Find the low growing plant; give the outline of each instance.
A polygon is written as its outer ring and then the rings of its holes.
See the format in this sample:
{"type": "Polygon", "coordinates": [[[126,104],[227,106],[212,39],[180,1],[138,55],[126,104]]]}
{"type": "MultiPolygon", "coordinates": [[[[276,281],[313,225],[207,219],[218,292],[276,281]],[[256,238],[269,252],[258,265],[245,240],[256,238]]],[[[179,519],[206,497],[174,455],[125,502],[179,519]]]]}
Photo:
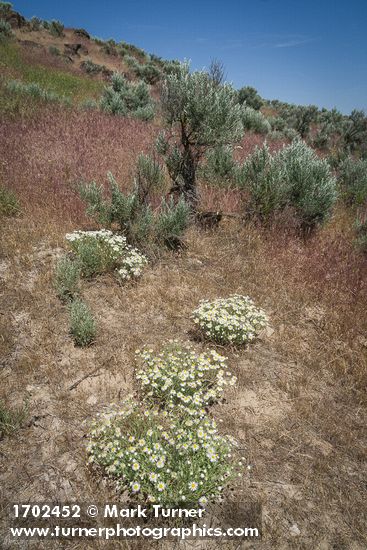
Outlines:
{"type": "Polygon", "coordinates": [[[17,429],[21,427],[25,420],[27,416],[28,412],[28,408],[26,402],[22,407],[12,408],[8,407],[1,399],[0,402],[0,441],[4,436],[13,434],[17,429]]]}
{"type": "Polygon", "coordinates": [[[55,286],[57,294],[62,301],[70,301],[79,293],[79,283],[81,271],[79,262],[72,260],[66,256],[65,256],[57,262],[55,273],[55,286]]]}
{"type": "Polygon", "coordinates": [[[203,334],[209,339],[220,344],[231,344],[240,345],[247,344],[253,341],[263,329],[267,326],[268,322],[267,316],[263,310],[256,307],[253,301],[248,296],[235,295],[222,299],[217,299],[211,302],[207,300],[202,300],[199,306],[193,313],[193,320],[203,334]]]}
{"type": "Polygon", "coordinates": [[[13,34],[11,25],[6,21],[4,19],[0,19],[0,41],[11,37],[13,34]]]}
{"type": "Polygon", "coordinates": [[[3,187],[0,187],[0,216],[16,216],[20,211],[20,205],[16,194],[12,191],[3,187]]]}
{"type": "Polygon", "coordinates": [[[79,299],[75,299],[69,306],[70,320],[70,332],[74,339],[76,345],[82,347],[86,347],[94,341],[96,334],[96,324],[89,308],[86,303],[79,299]]]}
{"type": "Polygon", "coordinates": [[[28,84],[16,80],[12,80],[7,83],[7,88],[10,92],[19,94],[28,95],[34,98],[49,102],[60,103],[69,106],[72,104],[71,98],[66,96],[62,96],[54,92],[46,90],[37,83],[36,82],[32,82],[28,84]]]}
{"type": "Polygon", "coordinates": [[[66,235],[66,239],[77,258],[83,276],[88,277],[114,270],[118,278],[122,280],[128,280],[139,277],[142,273],[143,269],[147,263],[147,258],[136,249],[127,244],[126,238],[120,235],[113,234],[111,230],[102,229],[97,231],[76,231],[66,235]]]}
{"type": "Polygon", "coordinates": [[[119,408],[113,407],[100,414],[92,424],[87,448],[89,455],[89,462],[114,480],[119,490],[127,490],[133,499],[149,504],[155,503],[167,506],[183,506],[188,503],[203,506],[221,496],[224,488],[234,477],[240,465],[232,460],[230,443],[226,438],[218,434],[216,423],[205,416],[200,415],[184,417],[151,410],[144,410],[129,397],[119,408]]]}
{"type": "Polygon", "coordinates": [[[198,411],[215,402],[221,397],[226,386],[233,386],[237,379],[229,371],[226,363],[227,359],[213,350],[198,354],[190,345],[183,345],[178,342],[174,341],[164,347],[163,351],[157,355],[150,349],[135,352],[144,367],[137,372],[136,377],[141,382],[142,392],[149,402],[165,408],[195,416],[198,411]]]}

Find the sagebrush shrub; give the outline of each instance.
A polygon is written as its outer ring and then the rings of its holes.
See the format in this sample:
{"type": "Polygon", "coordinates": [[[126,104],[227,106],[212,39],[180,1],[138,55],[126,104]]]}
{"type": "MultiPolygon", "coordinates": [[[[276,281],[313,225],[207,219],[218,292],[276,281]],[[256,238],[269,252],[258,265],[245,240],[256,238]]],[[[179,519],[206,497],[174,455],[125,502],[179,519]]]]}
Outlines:
{"type": "Polygon", "coordinates": [[[16,216],[20,211],[20,205],[16,194],[12,191],[3,187],[0,187],[0,216],[16,216]]]}
{"type": "Polygon", "coordinates": [[[101,101],[101,108],[111,114],[124,116],[128,115],[145,120],[151,120],[154,116],[154,104],[150,96],[148,87],[146,83],[142,81],[135,83],[131,83],[126,80],[122,74],[115,72],[111,78],[111,85],[105,88],[101,101]]]}
{"type": "Polygon", "coordinates": [[[242,121],[243,126],[246,131],[252,131],[256,133],[263,134],[268,134],[271,130],[271,124],[267,119],[261,112],[254,109],[250,107],[243,108],[241,113],[242,121]]]}
{"type": "Polygon", "coordinates": [[[146,199],[152,190],[157,190],[162,183],[163,177],[160,167],[152,159],[148,160],[144,155],[140,157],[135,179],[135,188],[133,192],[127,193],[122,192],[112,175],[108,174],[110,189],[110,197],[106,198],[103,186],[94,183],[79,185],[79,191],[80,195],[87,205],[86,213],[104,225],[118,224],[119,228],[126,236],[129,242],[145,246],[150,242],[171,246],[172,238],[180,237],[189,223],[190,209],[182,198],[176,203],[163,200],[160,207],[154,213],[146,199]]]}
{"type": "Polygon", "coordinates": [[[61,54],[60,49],[53,45],[52,44],[49,48],[49,52],[51,55],[60,56],[61,54]]]}
{"type": "Polygon", "coordinates": [[[188,226],[191,213],[191,211],[186,201],[181,197],[177,203],[174,203],[173,198],[167,203],[164,199],[162,202],[161,207],[156,216],[154,222],[155,236],[157,241],[164,243],[168,246],[172,243],[174,239],[180,237],[188,226]]]}
{"type": "Polygon", "coordinates": [[[166,345],[161,353],[155,354],[150,348],[135,352],[144,366],[136,374],[137,379],[140,380],[143,396],[151,402],[161,407],[184,412],[190,415],[195,415],[198,411],[215,402],[221,397],[226,386],[235,384],[237,378],[228,371],[226,358],[211,350],[199,354],[189,345],[184,345],[176,341],[166,345]]]}
{"type": "Polygon", "coordinates": [[[201,174],[204,179],[211,183],[224,184],[228,184],[237,180],[238,166],[233,157],[233,152],[231,147],[223,146],[208,151],[205,164],[201,169],[201,174]]]}
{"type": "Polygon", "coordinates": [[[165,157],[166,164],[175,190],[179,189],[184,196],[186,201],[196,209],[198,201],[196,175],[199,163],[206,151],[219,146],[228,145],[240,138],[243,132],[243,127],[241,121],[241,107],[237,101],[237,93],[230,84],[218,85],[212,80],[209,74],[203,71],[190,72],[188,63],[177,66],[177,70],[167,75],[163,84],[161,97],[162,111],[167,124],[173,129],[171,135],[160,139],[159,147],[165,157]]]}
{"type": "Polygon", "coordinates": [[[260,331],[264,329],[268,323],[268,318],[264,311],[256,307],[253,301],[248,296],[234,295],[227,298],[219,299],[212,301],[202,300],[199,306],[193,313],[193,320],[201,332],[209,339],[221,344],[233,344],[240,345],[249,343],[257,337],[260,331]]]}
{"type": "Polygon", "coordinates": [[[235,463],[231,457],[231,446],[226,438],[218,434],[215,422],[204,416],[178,416],[154,410],[144,410],[130,398],[119,407],[111,407],[97,417],[91,427],[87,449],[89,454],[89,462],[100,469],[115,482],[120,491],[127,490],[130,496],[147,504],[154,503],[170,506],[183,506],[188,503],[203,506],[221,496],[224,487],[231,481],[241,465],[235,463]]]}
{"type": "Polygon", "coordinates": [[[96,334],[96,324],[90,309],[86,303],[79,299],[75,299],[69,306],[70,322],[70,332],[77,346],[86,347],[94,341],[96,334]]]}
{"type": "Polygon", "coordinates": [[[61,22],[56,20],[52,20],[49,27],[49,31],[52,35],[56,37],[60,37],[64,36],[64,26],[61,22]]]}
{"type": "Polygon", "coordinates": [[[13,34],[11,25],[6,21],[4,19],[0,19],[0,40],[8,38],[10,38],[13,34]]]}
{"type": "Polygon", "coordinates": [[[55,271],[55,286],[57,294],[61,300],[66,301],[72,300],[79,292],[79,282],[81,271],[79,262],[72,260],[66,256],[58,260],[55,271]]]}
{"type": "Polygon", "coordinates": [[[327,160],[319,158],[313,150],[300,140],[296,140],[273,155],[270,152],[266,144],[261,149],[257,148],[254,153],[247,158],[242,169],[242,178],[250,194],[250,199],[248,205],[248,211],[257,215],[265,220],[270,218],[274,213],[290,206],[295,209],[297,215],[303,227],[310,228],[323,221],[329,216],[337,195],[336,188],[336,180],[332,175],[327,160]]]}
{"type": "Polygon", "coordinates": [[[9,2],[5,2],[1,1],[0,4],[0,16],[3,15],[7,15],[12,11],[13,5],[13,4],[9,2]]]}
{"type": "Polygon", "coordinates": [[[349,157],[341,163],[339,170],[339,181],[341,185],[343,195],[346,201],[350,204],[358,205],[359,206],[364,204],[367,199],[367,160],[360,159],[356,160],[351,157],[349,157]]]}

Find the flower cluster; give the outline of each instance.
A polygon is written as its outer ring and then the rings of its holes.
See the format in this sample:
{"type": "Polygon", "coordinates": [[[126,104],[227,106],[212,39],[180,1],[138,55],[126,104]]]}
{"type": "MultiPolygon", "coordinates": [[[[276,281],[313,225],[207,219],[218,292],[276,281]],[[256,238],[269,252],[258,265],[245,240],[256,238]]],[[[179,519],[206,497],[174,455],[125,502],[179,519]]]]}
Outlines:
{"type": "Polygon", "coordinates": [[[114,269],[118,278],[124,281],[139,277],[142,273],[144,267],[148,262],[147,258],[136,249],[127,244],[126,237],[114,234],[110,230],[102,229],[94,231],[75,231],[66,235],[66,239],[84,267],[84,272],[89,275],[114,269]]]}
{"type": "Polygon", "coordinates": [[[225,344],[230,343],[239,345],[248,343],[254,340],[262,329],[267,326],[268,319],[264,311],[256,307],[253,302],[249,297],[238,295],[233,295],[225,299],[218,299],[211,302],[205,300],[201,301],[199,306],[193,313],[193,319],[205,336],[212,340],[221,344],[225,344]]]}
{"type": "Polygon", "coordinates": [[[216,423],[205,415],[190,416],[170,414],[156,410],[143,410],[130,396],[119,408],[113,407],[98,416],[91,428],[88,445],[89,463],[104,470],[116,482],[119,489],[127,489],[139,500],[171,506],[190,504],[205,506],[207,502],[220,496],[224,485],[235,475],[237,468],[243,463],[235,464],[231,459],[231,446],[228,439],[218,434],[216,423]]]}
{"type": "Polygon", "coordinates": [[[199,354],[189,345],[183,346],[176,341],[171,341],[159,355],[155,355],[151,349],[136,352],[142,361],[145,368],[138,371],[136,377],[141,383],[143,392],[149,400],[174,410],[181,409],[191,415],[196,415],[199,410],[216,401],[221,397],[225,387],[229,385],[233,386],[236,382],[236,378],[227,370],[226,359],[213,350],[199,354]]]}

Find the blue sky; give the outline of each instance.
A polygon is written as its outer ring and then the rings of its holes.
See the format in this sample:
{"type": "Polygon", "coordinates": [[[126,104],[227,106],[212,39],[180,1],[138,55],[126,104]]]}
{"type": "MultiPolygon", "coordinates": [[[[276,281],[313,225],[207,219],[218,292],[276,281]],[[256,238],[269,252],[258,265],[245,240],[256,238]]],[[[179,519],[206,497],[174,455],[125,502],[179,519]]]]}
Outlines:
{"type": "Polygon", "coordinates": [[[107,39],[125,40],[165,58],[191,59],[193,69],[208,67],[212,58],[220,59],[225,65],[228,79],[238,88],[244,85],[251,85],[257,88],[263,97],[302,104],[315,104],[321,107],[335,107],[347,114],[354,108],[367,109],[367,0],[187,0],[178,2],[173,0],[66,0],[55,2],[48,0],[14,0],[14,7],[27,17],[35,15],[45,19],[58,19],[68,26],[86,28],[92,35],[107,39]]]}

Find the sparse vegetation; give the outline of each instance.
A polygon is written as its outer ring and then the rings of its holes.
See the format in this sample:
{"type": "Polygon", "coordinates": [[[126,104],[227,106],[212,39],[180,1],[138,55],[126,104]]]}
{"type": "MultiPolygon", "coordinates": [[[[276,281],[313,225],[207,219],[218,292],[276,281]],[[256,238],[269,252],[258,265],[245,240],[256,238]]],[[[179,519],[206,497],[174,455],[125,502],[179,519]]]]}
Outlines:
{"type": "Polygon", "coordinates": [[[3,188],[5,187],[0,187],[0,216],[13,216],[17,215],[20,211],[20,205],[17,197],[15,193],[9,189],[3,188]]]}
{"type": "Polygon", "coordinates": [[[16,408],[12,407],[8,407],[1,399],[0,401],[0,441],[4,436],[12,435],[15,431],[21,427],[27,417],[28,413],[28,408],[26,404],[24,404],[20,407],[16,408]]]}

